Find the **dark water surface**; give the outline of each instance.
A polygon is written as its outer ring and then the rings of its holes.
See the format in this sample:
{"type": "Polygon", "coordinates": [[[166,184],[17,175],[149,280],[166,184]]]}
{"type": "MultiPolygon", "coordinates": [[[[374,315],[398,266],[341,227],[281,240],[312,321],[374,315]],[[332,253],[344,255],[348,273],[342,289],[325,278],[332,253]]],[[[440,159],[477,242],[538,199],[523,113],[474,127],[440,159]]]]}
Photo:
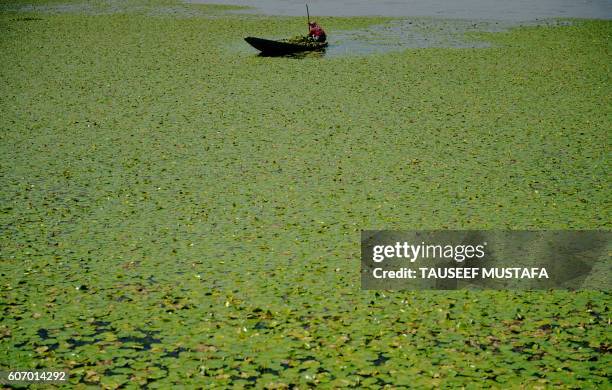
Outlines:
{"type": "MultiPolygon", "coordinates": [[[[386,0],[309,0],[311,15],[340,16],[424,16],[446,18],[469,19],[485,19],[519,21],[527,21],[544,18],[579,18],[612,19],[612,0],[425,0],[404,0],[400,1],[386,0]]],[[[305,15],[304,0],[189,0],[192,2],[241,5],[255,8],[249,12],[255,12],[273,15],[300,16],[305,15]]]]}

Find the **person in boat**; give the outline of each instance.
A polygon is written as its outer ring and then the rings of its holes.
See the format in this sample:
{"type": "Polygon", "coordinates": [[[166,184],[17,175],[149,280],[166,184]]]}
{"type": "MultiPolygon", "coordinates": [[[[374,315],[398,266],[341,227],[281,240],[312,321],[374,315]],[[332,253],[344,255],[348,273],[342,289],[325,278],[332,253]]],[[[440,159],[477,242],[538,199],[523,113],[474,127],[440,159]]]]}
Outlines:
{"type": "Polygon", "coordinates": [[[321,42],[321,43],[326,41],[326,34],[322,27],[315,21],[309,23],[309,32],[308,37],[313,40],[317,42],[321,42]]]}

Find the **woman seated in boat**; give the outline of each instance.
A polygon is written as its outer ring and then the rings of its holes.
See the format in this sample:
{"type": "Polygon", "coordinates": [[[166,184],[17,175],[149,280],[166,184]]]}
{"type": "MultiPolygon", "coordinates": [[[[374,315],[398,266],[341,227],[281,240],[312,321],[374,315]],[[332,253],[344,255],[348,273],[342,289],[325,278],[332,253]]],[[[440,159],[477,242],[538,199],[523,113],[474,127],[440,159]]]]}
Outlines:
{"type": "Polygon", "coordinates": [[[321,26],[317,24],[318,23],[314,21],[309,23],[309,32],[308,37],[316,41],[317,42],[325,42],[326,40],[326,34],[322,27],[321,26]]]}

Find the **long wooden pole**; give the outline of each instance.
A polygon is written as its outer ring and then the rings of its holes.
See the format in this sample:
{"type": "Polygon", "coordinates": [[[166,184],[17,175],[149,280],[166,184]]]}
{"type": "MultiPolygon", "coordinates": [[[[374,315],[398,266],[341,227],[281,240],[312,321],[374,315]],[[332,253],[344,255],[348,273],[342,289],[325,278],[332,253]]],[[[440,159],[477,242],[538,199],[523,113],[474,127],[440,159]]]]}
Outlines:
{"type": "Polygon", "coordinates": [[[308,4],[306,4],[307,15],[308,25],[310,25],[310,20],[309,11],[308,4]]]}

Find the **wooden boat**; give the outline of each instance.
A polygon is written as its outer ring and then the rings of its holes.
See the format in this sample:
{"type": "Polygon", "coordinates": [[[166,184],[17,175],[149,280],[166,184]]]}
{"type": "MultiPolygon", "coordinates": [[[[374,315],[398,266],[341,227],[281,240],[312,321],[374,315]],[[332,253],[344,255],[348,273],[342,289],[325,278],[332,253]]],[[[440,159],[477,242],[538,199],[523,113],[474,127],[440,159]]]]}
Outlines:
{"type": "Polygon", "coordinates": [[[265,55],[283,55],[302,52],[323,50],[327,46],[327,42],[316,42],[304,40],[299,41],[295,40],[271,40],[253,37],[246,37],[245,41],[265,55]]]}

